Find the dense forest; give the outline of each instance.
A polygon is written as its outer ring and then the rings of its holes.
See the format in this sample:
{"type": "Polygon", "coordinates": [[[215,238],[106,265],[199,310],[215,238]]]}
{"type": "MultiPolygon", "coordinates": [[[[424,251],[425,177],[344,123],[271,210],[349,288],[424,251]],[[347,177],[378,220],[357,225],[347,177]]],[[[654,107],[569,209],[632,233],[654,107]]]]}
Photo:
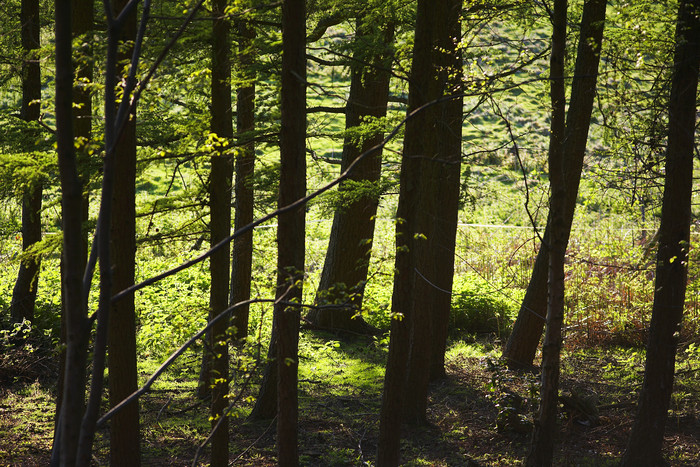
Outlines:
{"type": "Polygon", "coordinates": [[[3,0],[0,15],[0,465],[113,466],[166,465],[439,465],[551,465],[696,466],[700,456],[700,212],[694,183],[700,65],[700,0],[639,1],[568,0],[280,0],[3,0]]]}

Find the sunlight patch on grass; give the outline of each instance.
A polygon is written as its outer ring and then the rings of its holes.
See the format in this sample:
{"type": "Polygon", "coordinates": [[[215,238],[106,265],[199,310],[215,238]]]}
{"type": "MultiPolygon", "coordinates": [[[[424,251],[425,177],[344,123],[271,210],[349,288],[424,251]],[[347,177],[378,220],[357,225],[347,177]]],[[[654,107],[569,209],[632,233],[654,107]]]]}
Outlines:
{"type": "Polygon", "coordinates": [[[380,394],[384,373],[384,350],[362,341],[345,341],[331,340],[325,341],[314,336],[300,342],[300,355],[299,378],[301,387],[308,386],[313,393],[315,386],[326,389],[337,395],[380,394]]]}
{"type": "Polygon", "coordinates": [[[50,452],[53,435],[53,420],[55,409],[55,403],[54,398],[48,389],[36,381],[14,392],[6,392],[0,401],[0,465],[27,465],[36,461],[38,466],[43,462],[42,458],[50,452]]]}
{"type": "Polygon", "coordinates": [[[493,346],[489,344],[485,344],[477,342],[468,343],[462,340],[448,343],[448,348],[445,355],[446,362],[447,361],[453,360],[459,357],[464,358],[474,358],[485,357],[493,351],[493,346]]]}

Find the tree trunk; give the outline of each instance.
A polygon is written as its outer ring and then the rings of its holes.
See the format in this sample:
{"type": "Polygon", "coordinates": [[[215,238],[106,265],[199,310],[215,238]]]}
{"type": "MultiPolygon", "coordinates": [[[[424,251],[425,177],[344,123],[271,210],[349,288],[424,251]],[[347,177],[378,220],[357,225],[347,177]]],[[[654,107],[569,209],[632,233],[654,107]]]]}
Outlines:
{"type": "MultiPolygon", "coordinates": [[[[564,141],[564,172],[566,180],[566,204],[564,208],[564,224],[567,244],[572,224],[585,152],[597,80],[601,46],[605,19],[606,5],[603,0],[588,0],[584,3],[581,28],[570,101],[566,121],[566,129],[564,141]]],[[[506,344],[503,354],[511,367],[531,368],[544,325],[547,302],[548,250],[540,247],[529,285],[511,334],[506,344]]],[[[547,228],[543,237],[544,243],[549,242],[551,234],[548,230],[552,222],[548,217],[547,228]]]]}
{"type": "MultiPolygon", "coordinates": [[[[429,254],[427,259],[435,265],[435,276],[429,282],[423,279],[423,284],[428,286],[430,302],[424,311],[431,322],[432,332],[431,340],[429,378],[435,380],[445,376],[444,361],[450,313],[451,309],[456,237],[458,220],[461,172],[462,140],[463,97],[456,97],[435,107],[436,117],[437,155],[431,164],[432,172],[431,179],[433,196],[424,196],[422,200],[433,201],[434,205],[434,215],[426,221],[430,232],[428,240],[429,254]]],[[[442,70],[439,80],[443,84],[442,95],[462,93],[463,67],[461,54],[458,48],[461,35],[461,23],[459,13],[459,2],[450,1],[444,16],[444,24],[437,27],[445,29],[440,34],[440,51],[435,59],[442,70]]]]}
{"type": "Polygon", "coordinates": [[[54,438],[51,465],[75,466],[81,420],[84,406],[87,348],[87,326],[86,311],[82,290],[81,217],[82,190],[77,167],[73,139],[72,116],[72,87],[73,83],[71,58],[71,0],[55,0],[56,84],[56,126],[58,161],[61,184],[62,204],[63,251],[62,255],[64,266],[62,282],[64,289],[66,320],[66,359],[63,394],[60,406],[57,427],[54,438]]]}
{"type": "MultiPolygon", "coordinates": [[[[368,325],[359,314],[361,310],[364,288],[367,279],[377,208],[379,200],[378,194],[367,194],[353,198],[335,211],[328,248],[316,297],[317,308],[309,312],[307,318],[314,325],[322,328],[362,333],[376,334],[377,330],[368,325]],[[333,305],[324,308],[324,304],[333,305]]],[[[368,118],[385,118],[388,100],[392,51],[389,47],[393,40],[394,26],[390,24],[381,27],[371,24],[361,15],[358,19],[355,43],[358,48],[354,55],[355,62],[352,68],[351,84],[346,111],[346,131],[359,126],[368,118]],[[374,35],[381,35],[386,48],[374,48],[367,58],[366,43],[374,35]]],[[[340,192],[352,189],[359,184],[366,189],[367,185],[376,186],[380,179],[382,151],[378,149],[355,166],[347,182],[340,183],[340,192]]],[[[350,136],[345,137],[340,171],[345,171],[358,156],[381,142],[384,133],[380,131],[363,137],[361,142],[350,136]]]]}
{"type": "MultiPolygon", "coordinates": [[[[27,122],[38,121],[40,117],[41,81],[41,71],[38,53],[40,41],[39,0],[22,0],[20,17],[21,23],[21,38],[23,54],[22,71],[22,100],[20,112],[20,118],[27,122]]],[[[21,261],[13,292],[10,314],[13,322],[18,323],[24,320],[33,321],[38,279],[40,268],[40,258],[38,256],[21,261]]],[[[30,247],[41,240],[41,215],[43,186],[41,181],[34,181],[24,194],[22,201],[22,247],[24,253],[30,247]]],[[[26,135],[33,145],[34,139],[31,135],[26,135]]]]}
{"type": "MultiPolygon", "coordinates": [[[[123,86],[123,91],[118,104],[116,95],[118,72],[119,44],[126,33],[133,29],[129,18],[114,18],[112,10],[106,10],[107,32],[104,95],[104,133],[105,153],[103,158],[102,179],[102,191],[95,239],[99,265],[99,296],[96,314],[96,326],[92,348],[90,391],[81,427],[77,458],[79,465],[88,465],[90,461],[103,392],[104,374],[109,337],[109,328],[110,312],[115,303],[113,299],[114,286],[113,277],[112,235],[112,221],[114,209],[115,183],[118,177],[122,177],[122,171],[130,170],[130,160],[123,161],[116,157],[118,152],[127,149],[119,147],[129,139],[122,140],[122,136],[129,138],[129,126],[135,123],[135,108],[130,95],[136,85],[135,75],[138,64],[138,55],[132,55],[128,76],[119,85],[123,86]]],[[[131,346],[129,333],[134,332],[133,323],[118,321],[116,327],[128,335],[122,337],[127,347],[131,346]]],[[[117,5],[123,15],[127,8],[135,8],[136,3],[120,0],[117,5]]],[[[146,2],[143,13],[144,17],[148,17],[148,8],[150,4],[146,2]]],[[[120,363],[125,368],[132,363],[128,362],[120,363]]],[[[113,355],[110,360],[122,360],[113,355]]],[[[125,354],[124,358],[136,361],[125,354]]],[[[134,444],[130,444],[129,449],[135,449],[134,444]]],[[[129,186],[127,190],[134,189],[129,186]]]]}
{"type": "Polygon", "coordinates": [[[552,109],[549,149],[550,205],[550,243],[542,246],[548,250],[549,272],[547,322],[543,351],[539,412],[535,424],[530,452],[527,459],[527,466],[546,466],[552,464],[555,438],[557,431],[558,394],[560,370],[561,332],[564,307],[564,266],[566,246],[566,236],[564,214],[566,198],[566,187],[563,168],[564,150],[563,146],[566,128],[565,117],[565,67],[567,8],[567,0],[554,1],[553,18],[552,49],[550,61],[550,94],[552,109]]]}
{"type": "MultiPolygon", "coordinates": [[[[273,323],[267,362],[257,400],[250,416],[251,419],[270,419],[277,415],[278,464],[283,465],[298,465],[297,437],[298,403],[297,398],[299,307],[291,306],[290,302],[301,302],[304,267],[305,233],[305,209],[302,207],[279,216],[277,236],[278,256],[276,302],[273,313],[273,323]]],[[[284,0],[282,11],[283,50],[282,55],[281,127],[280,140],[281,163],[278,207],[285,207],[306,195],[306,161],[305,157],[306,111],[305,87],[306,73],[305,48],[305,0],[284,0]]]]}
{"type": "MultiPolygon", "coordinates": [[[[81,184],[84,188],[89,182],[89,152],[86,146],[92,136],[92,94],[83,84],[74,88],[74,100],[75,104],[73,122],[75,140],[79,142],[77,146],[78,172],[81,178],[81,184]]],[[[73,36],[85,39],[80,41],[82,45],[78,52],[82,58],[79,62],[74,59],[75,73],[77,80],[82,83],[86,81],[92,83],[93,77],[92,43],[89,37],[82,37],[91,33],[93,26],[94,6],[92,1],[84,4],[78,0],[72,0],[72,14],[73,36]]],[[[65,368],[65,351],[64,347],[66,339],[66,312],[65,283],[61,288],[62,306],[60,339],[62,346],[60,356],[59,371],[57,387],[57,410],[60,406],[62,399],[63,379],[65,368]]],[[[85,223],[88,219],[89,196],[84,193],[82,207],[82,242],[81,251],[83,270],[87,260],[88,238],[85,223]]],[[[61,264],[62,280],[65,276],[64,271],[65,265],[62,258],[61,264]]],[[[54,422],[58,424],[58,417],[54,422]]]]}
{"type": "MultiPolygon", "coordinates": [[[[113,195],[113,211],[111,227],[112,267],[113,290],[116,294],[134,284],[136,247],[135,214],[136,147],[136,114],[132,113],[115,147],[115,158],[119,161],[115,166],[115,189],[113,195]]],[[[136,348],[136,331],[134,295],[130,294],[111,306],[108,340],[109,398],[111,408],[138,389],[138,378],[136,348]]],[[[135,401],[116,414],[111,421],[110,438],[110,457],[111,465],[123,465],[136,466],[140,465],[139,403],[135,401]]],[[[135,8],[128,16],[120,36],[120,41],[135,41],[137,18],[135,8]]],[[[133,47],[119,50],[118,61],[130,60],[133,47]]],[[[125,6],[128,0],[118,0],[115,4],[115,11],[120,12],[125,6]]],[[[119,68],[107,71],[121,76],[119,68]]]]}
{"type": "MultiPolygon", "coordinates": [[[[423,109],[406,122],[396,229],[396,256],[392,311],[398,318],[392,320],[390,345],[382,401],[377,466],[393,466],[399,463],[400,428],[402,419],[414,422],[424,421],[428,379],[430,374],[432,343],[443,312],[432,320],[428,309],[435,305],[431,291],[444,276],[436,274],[440,267],[436,264],[438,248],[444,248],[454,255],[454,242],[449,246],[449,231],[456,228],[456,202],[443,210],[436,207],[440,182],[451,196],[456,181],[458,191],[461,138],[461,98],[455,102],[448,101],[423,109]],[[452,135],[440,141],[451,129],[452,135]],[[438,228],[430,227],[445,222],[438,228]]],[[[461,62],[455,54],[455,37],[459,37],[459,21],[460,3],[452,0],[443,0],[438,2],[419,1],[409,93],[409,112],[413,112],[426,103],[457,90],[461,74],[453,69],[461,70],[461,62]]],[[[449,283],[441,284],[451,288],[451,277],[449,283]]]]}
{"type": "MultiPolygon", "coordinates": [[[[428,386],[431,375],[437,378],[444,375],[444,359],[451,302],[460,181],[462,111],[462,97],[428,107],[416,121],[416,134],[409,135],[407,126],[405,153],[420,159],[420,186],[413,235],[424,235],[414,245],[416,263],[413,293],[413,310],[408,375],[404,414],[408,422],[421,424],[426,422],[428,386]]],[[[416,40],[431,48],[414,52],[418,64],[428,59],[429,67],[420,66],[412,78],[415,82],[417,94],[414,108],[444,96],[461,92],[462,60],[457,48],[461,35],[460,15],[461,2],[448,0],[432,4],[425,10],[428,37],[416,35],[416,40]]]]}
{"type": "MultiPolygon", "coordinates": [[[[287,303],[292,302],[301,302],[305,254],[305,206],[280,215],[277,234],[278,250],[278,271],[276,299],[280,301],[275,304],[273,319],[278,331],[278,338],[276,362],[278,374],[277,393],[277,431],[278,465],[283,466],[298,466],[297,426],[298,416],[297,383],[298,373],[298,345],[300,308],[287,303]]],[[[281,157],[279,207],[285,207],[306,195],[306,156],[305,149],[306,127],[306,113],[305,0],[284,0],[282,6],[282,56],[280,149],[281,157]]]]}
{"type": "Polygon", "coordinates": [[[637,414],[622,462],[622,466],[642,466],[665,465],[662,455],[662,448],[668,409],[673,388],[676,350],[682,319],[686,290],[691,208],[696,102],[700,64],[700,0],[685,0],[680,2],[677,22],[675,55],[669,107],[669,127],[664,190],[658,248],[654,298],[643,385],[640,393],[637,414]]]}
{"type": "MultiPolygon", "coordinates": [[[[230,235],[231,223],[231,196],[233,169],[232,155],[228,146],[233,142],[230,47],[229,37],[230,23],[224,16],[228,0],[216,0],[213,5],[212,64],[211,93],[211,131],[225,142],[211,158],[211,171],[209,184],[211,245],[215,245],[230,235]]],[[[211,466],[228,466],[228,418],[221,420],[227,407],[229,355],[227,330],[229,326],[229,320],[221,319],[212,327],[209,345],[213,352],[208,382],[211,388],[211,418],[212,430],[219,424],[212,438],[211,466]]],[[[213,319],[228,307],[230,271],[230,250],[227,246],[210,256],[210,277],[211,278],[209,319],[213,319]]]]}
{"type": "MultiPolygon", "coordinates": [[[[255,58],[254,43],[255,31],[250,23],[243,19],[237,21],[238,39],[239,84],[237,90],[237,128],[239,153],[235,162],[236,181],[235,188],[235,231],[253,222],[254,212],[254,195],[252,181],[255,162],[255,145],[252,134],[255,129],[255,73],[252,69],[255,58]]],[[[252,230],[234,239],[232,258],[232,272],[230,296],[230,303],[235,304],[249,300],[251,295],[251,284],[253,245],[253,232],[252,230]]],[[[246,338],[248,332],[249,312],[249,304],[234,309],[232,320],[236,339],[241,340],[246,338]]]]}

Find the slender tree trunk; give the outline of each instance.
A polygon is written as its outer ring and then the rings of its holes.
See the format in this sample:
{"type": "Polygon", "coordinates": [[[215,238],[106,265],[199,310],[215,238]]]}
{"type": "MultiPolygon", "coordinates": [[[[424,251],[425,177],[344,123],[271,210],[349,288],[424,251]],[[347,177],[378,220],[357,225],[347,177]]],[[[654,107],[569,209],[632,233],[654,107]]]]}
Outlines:
{"type": "MultiPolygon", "coordinates": [[[[224,140],[225,144],[212,156],[209,187],[210,199],[210,214],[211,246],[215,245],[230,235],[231,223],[231,196],[233,169],[233,163],[229,146],[233,141],[233,136],[230,46],[230,24],[224,15],[228,0],[216,0],[213,5],[212,66],[211,93],[211,131],[224,140]]],[[[219,320],[212,328],[210,335],[210,347],[213,351],[209,381],[211,388],[211,417],[212,429],[219,424],[212,438],[212,466],[228,466],[228,437],[229,425],[227,419],[221,420],[227,407],[229,358],[227,333],[229,320],[219,320]]],[[[210,261],[210,320],[228,308],[230,270],[230,251],[228,246],[211,255],[210,261]]]]}
{"type": "MultiPolygon", "coordinates": [[[[567,244],[572,225],[588,135],[595,93],[606,9],[606,3],[602,0],[588,0],[584,3],[579,43],[566,122],[566,131],[564,141],[564,171],[566,179],[566,203],[564,213],[564,222],[567,244]]],[[[542,247],[538,253],[529,285],[511,334],[506,344],[503,354],[511,367],[531,367],[545,323],[547,300],[547,284],[549,265],[548,250],[542,247]]],[[[552,221],[548,218],[547,227],[543,239],[545,243],[550,242],[551,233],[548,231],[552,221]]]]}
{"type": "Polygon", "coordinates": [[[644,381],[640,394],[636,418],[622,462],[623,466],[648,466],[665,465],[662,455],[662,448],[668,409],[673,388],[676,350],[682,320],[686,288],[690,227],[695,125],[697,108],[696,103],[700,65],[700,0],[681,0],[679,7],[676,34],[676,46],[669,109],[669,123],[664,192],[659,237],[654,299],[647,352],[644,381]]]}
{"type": "MultiPolygon", "coordinates": [[[[20,17],[21,23],[21,39],[23,52],[22,73],[22,102],[20,112],[20,118],[27,122],[38,121],[40,117],[41,81],[40,62],[38,52],[40,45],[39,0],[22,0],[20,17]]],[[[40,257],[28,258],[21,262],[18,274],[13,291],[10,314],[13,322],[33,321],[38,279],[40,268],[40,257]]],[[[43,189],[41,180],[32,181],[30,186],[23,195],[22,202],[22,245],[24,253],[33,245],[40,241],[42,235],[41,224],[42,193],[43,189]]],[[[33,142],[32,134],[27,138],[33,142]]]]}
{"type": "Polygon", "coordinates": [[[73,85],[71,47],[71,0],[55,0],[56,84],[56,113],[57,147],[62,199],[63,257],[64,266],[62,283],[64,291],[66,318],[66,360],[62,404],[56,408],[60,413],[54,439],[51,465],[75,466],[81,421],[84,406],[87,347],[87,321],[82,289],[81,220],[82,189],[78,173],[73,140],[72,115],[72,89],[73,85]]]}
{"type": "MultiPolygon", "coordinates": [[[[401,419],[419,423],[425,420],[425,410],[433,337],[443,313],[431,320],[429,308],[435,305],[429,288],[437,286],[436,282],[445,278],[437,272],[441,267],[428,257],[440,248],[445,248],[453,255],[455,245],[449,246],[449,230],[456,227],[456,203],[443,210],[436,207],[440,183],[449,184],[459,183],[459,166],[461,139],[459,129],[444,141],[439,141],[449,132],[461,127],[461,100],[457,99],[423,109],[408,120],[405,131],[396,232],[396,259],[392,311],[401,318],[392,320],[390,345],[382,401],[377,466],[398,466],[401,419]],[[435,229],[431,225],[446,223],[435,229]]],[[[455,53],[455,37],[459,37],[459,21],[460,3],[452,0],[443,0],[436,2],[418,1],[414,53],[409,91],[409,112],[413,112],[424,104],[458,90],[461,65],[455,53]]],[[[451,195],[454,187],[450,186],[445,194],[451,195]]],[[[451,289],[451,279],[445,285],[451,289]]]]}
{"type": "MultiPolygon", "coordinates": [[[[378,467],[394,466],[399,464],[400,454],[399,448],[401,435],[402,411],[409,353],[410,325],[413,304],[411,292],[415,281],[414,268],[415,260],[412,253],[415,239],[409,226],[417,199],[415,181],[419,175],[417,160],[406,156],[406,151],[404,151],[400,176],[400,190],[396,226],[396,251],[394,285],[392,297],[392,311],[395,315],[391,322],[388,359],[386,367],[380,417],[380,426],[377,459],[378,467]]],[[[406,130],[408,136],[408,124],[413,120],[408,120],[406,130]]]]}
{"type": "MultiPolygon", "coordinates": [[[[316,326],[323,328],[373,334],[378,332],[358,315],[361,310],[364,288],[367,279],[377,208],[379,200],[378,194],[367,194],[353,199],[335,211],[328,248],[316,297],[317,308],[308,313],[307,319],[316,326]],[[324,308],[324,304],[334,305],[324,308]]],[[[359,50],[354,53],[356,62],[352,68],[351,86],[346,111],[346,130],[360,126],[367,117],[380,118],[385,117],[388,102],[391,60],[392,52],[389,45],[393,42],[394,24],[384,25],[380,31],[378,26],[368,23],[364,16],[359,16],[355,41],[359,50]],[[385,49],[373,49],[370,57],[366,57],[366,43],[374,35],[382,35],[385,49]]],[[[347,182],[340,183],[339,191],[352,190],[358,183],[365,187],[379,183],[381,170],[382,152],[377,150],[355,166],[347,182]]],[[[341,166],[343,172],[361,154],[381,142],[383,138],[383,132],[379,131],[363,138],[361,142],[356,142],[354,137],[345,136],[341,166]]]]}
{"type": "MultiPolygon", "coordinates": [[[[110,312],[114,304],[112,299],[114,288],[112,262],[112,244],[111,231],[114,203],[115,182],[120,171],[121,160],[117,159],[122,134],[128,135],[128,127],[131,120],[135,119],[135,109],[131,100],[131,94],[136,85],[136,72],[137,68],[142,35],[137,35],[128,75],[122,82],[123,91],[117,107],[117,65],[119,54],[119,44],[125,30],[128,31],[129,19],[125,12],[127,8],[136,9],[136,3],[123,1],[120,17],[114,17],[112,10],[106,10],[107,30],[106,59],[105,63],[104,132],[105,149],[102,172],[102,192],[95,239],[99,264],[99,297],[96,315],[96,327],[92,347],[90,391],[81,426],[77,457],[77,462],[81,465],[86,465],[90,462],[103,391],[104,373],[109,336],[109,328],[110,312]]],[[[142,13],[145,21],[149,14],[150,3],[145,3],[142,13]]],[[[125,333],[132,332],[128,328],[125,333]]]]}
{"type": "MultiPolygon", "coordinates": [[[[115,146],[115,158],[119,161],[115,166],[115,189],[113,195],[113,210],[111,226],[112,287],[115,293],[125,289],[134,284],[135,278],[136,233],[135,228],[135,192],[137,151],[136,146],[136,114],[132,113],[115,146]]],[[[112,408],[138,389],[138,378],[136,348],[136,325],[134,296],[131,294],[112,305],[108,335],[109,402],[112,408]]],[[[111,465],[123,465],[136,466],[140,465],[139,403],[135,401],[116,414],[111,421],[110,440],[110,457],[111,465]]],[[[121,41],[135,41],[137,18],[135,8],[127,17],[120,36],[121,41]]],[[[118,61],[130,60],[134,48],[120,49],[118,61]]],[[[116,0],[114,10],[119,13],[125,7],[127,0],[116,0]]],[[[107,70],[120,76],[120,69],[107,70]]]]}
{"type": "MultiPolygon", "coordinates": [[[[89,183],[89,152],[86,146],[92,136],[92,94],[84,84],[93,80],[92,42],[89,37],[84,37],[79,53],[81,57],[80,61],[74,60],[76,78],[79,83],[74,90],[74,100],[75,104],[73,119],[75,138],[78,142],[77,147],[78,170],[83,188],[89,183]]],[[[93,29],[94,6],[92,2],[83,3],[78,0],[71,0],[72,20],[74,37],[82,37],[90,34],[93,29]]],[[[82,207],[82,270],[87,262],[88,238],[85,224],[88,219],[89,196],[84,192],[82,207]]],[[[57,408],[61,406],[65,363],[65,350],[62,350],[60,356],[59,373],[57,387],[57,408]]],[[[66,308],[65,287],[62,286],[61,294],[62,298],[61,330],[60,338],[61,344],[65,345],[66,337],[66,308]]],[[[62,258],[61,264],[62,278],[64,278],[63,270],[65,266],[62,258]]],[[[57,416],[54,423],[58,423],[57,416]]]]}
{"type": "MultiPolygon", "coordinates": [[[[430,370],[421,369],[421,378],[425,381],[426,374],[432,379],[438,379],[445,376],[444,361],[452,297],[455,251],[459,206],[462,146],[463,99],[456,96],[434,108],[439,114],[436,120],[437,153],[431,164],[432,171],[431,178],[433,196],[421,198],[434,201],[434,211],[427,224],[430,231],[428,242],[430,253],[426,259],[435,265],[435,276],[428,281],[423,278],[423,284],[428,286],[430,302],[424,310],[426,316],[431,322],[432,334],[430,338],[430,370]]],[[[436,58],[439,67],[442,71],[439,79],[443,86],[442,95],[462,93],[463,66],[461,54],[458,49],[461,35],[460,8],[459,2],[449,0],[443,21],[444,32],[440,33],[439,53],[436,58]]]]}
{"type": "Polygon", "coordinates": [[[552,464],[555,437],[557,432],[558,393],[560,366],[561,334],[564,306],[564,264],[566,245],[566,238],[564,214],[566,190],[563,167],[564,149],[563,145],[566,128],[565,117],[565,56],[566,46],[567,0],[556,0],[554,4],[552,43],[552,51],[550,61],[550,94],[552,109],[549,149],[550,202],[551,242],[543,247],[549,249],[549,274],[547,324],[543,352],[541,383],[540,405],[527,464],[531,466],[546,466],[552,464]]]}
{"type": "MultiPolygon", "coordinates": [[[[301,302],[305,254],[305,207],[280,215],[277,235],[278,255],[277,299],[281,301],[274,306],[274,323],[278,330],[278,340],[276,362],[278,374],[277,395],[277,431],[278,465],[283,466],[298,466],[297,426],[298,416],[297,383],[298,373],[298,346],[300,307],[287,305],[291,302],[301,302]]],[[[306,156],[305,149],[306,127],[306,117],[305,0],[284,0],[282,6],[282,48],[281,111],[280,151],[281,158],[279,206],[283,208],[306,195],[306,156]]]]}
{"type": "MultiPolygon", "coordinates": [[[[248,21],[242,19],[237,21],[238,41],[239,82],[237,90],[237,116],[236,120],[239,152],[235,162],[236,183],[235,188],[235,231],[254,221],[254,194],[252,182],[255,162],[255,145],[252,134],[255,129],[255,73],[252,69],[255,58],[254,42],[255,31],[248,21]]],[[[253,248],[253,230],[234,239],[232,258],[232,272],[230,296],[230,303],[235,304],[249,300],[251,296],[251,283],[253,248]]],[[[235,337],[239,340],[245,339],[248,333],[249,304],[237,308],[233,313],[232,321],[235,331],[235,337]]]]}
{"type": "Polygon", "coordinates": [[[81,0],[72,0],[73,16],[73,32],[74,38],[83,38],[80,42],[80,48],[76,51],[79,59],[74,61],[76,80],[78,84],[74,86],[74,101],[75,105],[73,120],[74,124],[78,164],[78,169],[84,190],[82,210],[83,222],[83,245],[82,252],[85,263],[87,261],[88,247],[88,232],[85,224],[89,217],[89,194],[88,186],[91,174],[90,167],[90,144],[92,137],[92,100],[93,94],[85,83],[92,83],[94,74],[93,43],[92,39],[94,15],[94,4],[90,2],[81,2],[81,0]]]}

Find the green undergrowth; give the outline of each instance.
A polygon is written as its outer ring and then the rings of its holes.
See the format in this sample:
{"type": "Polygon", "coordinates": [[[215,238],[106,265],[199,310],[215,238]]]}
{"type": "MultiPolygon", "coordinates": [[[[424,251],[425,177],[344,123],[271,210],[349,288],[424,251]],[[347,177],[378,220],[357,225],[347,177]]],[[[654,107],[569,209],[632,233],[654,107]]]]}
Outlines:
{"type": "MultiPolygon", "coordinates": [[[[526,453],[530,437],[514,425],[501,421],[501,416],[516,414],[527,428],[536,410],[539,383],[536,375],[511,371],[501,362],[499,343],[491,338],[467,336],[449,342],[446,358],[448,378],[431,384],[428,409],[429,426],[406,429],[402,443],[402,465],[462,465],[470,458],[485,466],[520,465],[526,453]]],[[[304,465],[374,465],[387,345],[385,339],[352,338],[316,331],[303,331],[300,338],[299,397],[299,434],[300,458],[304,465]]],[[[627,347],[573,348],[565,349],[562,356],[561,394],[566,395],[574,392],[595,395],[600,414],[598,425],[587,427],[575,423],[563,406],[559,421],[561,429],[556,465],[612,465],[624,450],[625,433],[634,415],[634,406],[642,378],[644,352],[627,347]]],[[[199,446],[204,442],[210,428],[208,401],[195,397],[201,352],[197,349],[185,353],[140,399],[143,462],[148,465],[190,465],[199,446]]],[[[50,448],[53,424],[54,396],[49,381],[17,381],[0,391],[0,464],[45,464],[50,448]]],[[[247,421],[259,383],[254,361],[255,347],[232,349],[231,420],[230,450],[234,465],[270,465],[275,463],[274,426],[270,421],[247,421]]],[[[675,465],[687,465],[699,453],[692,441],[692,428],[700,405],[697,373],[700,369],[700,352],[694,343],[679,348],[675,389],[670,409],[667,434],[674,442],[666,445],[665,455],[675,465]]],[[[95,460],[107,463],[109,430],[99,430],[95,446],[95,460]]],[[[140,382],[144,383],[163,361],[152,357],[139,361],[140,382]]],[[[202,459],[206,463],[207,448],[202,459]]]]}
{"type": "Polygon", "coordinates": [[[55,411],[55,402],[51,390],[39,381],[17,385],[11,392],[3,388],[0,395],[0,465],[46,465],[47,455],[51,448],[53,433],[53,423],[55,411]]]}
{"type": "Polygon", "coordinates": [[[327,391],[340,396],[354,396],[372,393],[376,394],[380,392],[383,379],[387,348],[381,340],[365,338],[358,340],[339,339],[335,336],[322,333],[313,334],[304,333],[300,341],[299,356],[300,361],[299,372],[300,387],[310,395],[322,391],[327,391]]]}

